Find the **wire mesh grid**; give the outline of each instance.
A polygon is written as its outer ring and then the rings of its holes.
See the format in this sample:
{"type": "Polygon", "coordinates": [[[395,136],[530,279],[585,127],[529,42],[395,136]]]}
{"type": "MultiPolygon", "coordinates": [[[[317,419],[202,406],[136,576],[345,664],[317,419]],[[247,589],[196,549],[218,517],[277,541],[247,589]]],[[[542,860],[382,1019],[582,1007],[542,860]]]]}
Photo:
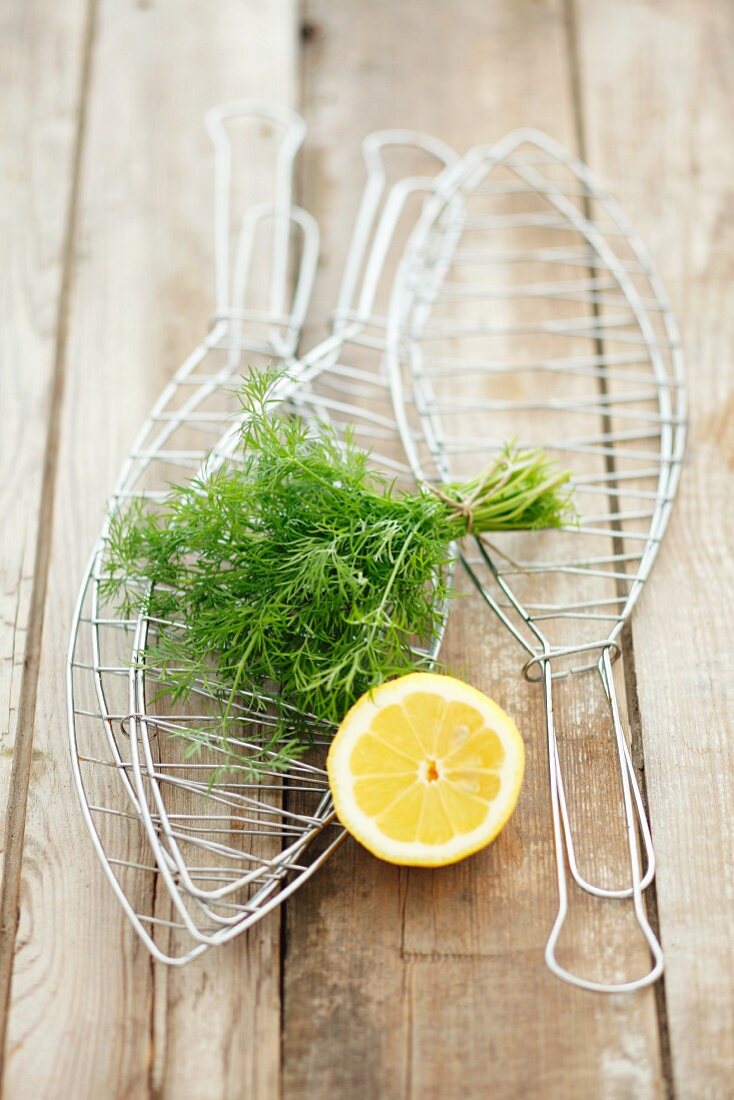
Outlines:
{"type": "MultiPolygon", "coordinates": [[[[684,439],[681,353],[674,323],[646,254],[616,205],[581,164],[540,133],[521,131],[461,158],[437,140],[404,131],[383,131],[365,140],[367,179],[338,295],[331,334],[307,355],[297,353],[319,246],[314,222],[291,202],[292,164],[304,131],[298,116],[258,105],[235,103],[212,113],[208,123],[217,154],[216,256],[217,310],[213,328],[163,393],[137,439],[113,496],[113,510],[140,496],[155,508],[169,483],[236,462],[240,423],[233,392],[242,373],[277,360],[287,368],[278,397],[302,417],[341,429],[349,423],[378,466],[400,479],[437,481],[474,474],[514,434],[525,444],[539,444],[572,469],[581,522],[567,529],[479,538],[460,558],[477,591],[526,650],[525,676],[541,681],[545,695],[559,908],[546,953],[547,964],[561,977],[589,989],[630,990],[656,979],[663,957],[645,914],[642,893],[655,872],[650,832],[619,714],[611,668],[621,633],[657,553],[678,479],[684,439]],[[597,670],[608,702],[620,765],[621,795],[629,842],[629,883],[593,883],[580,872],[554,724],[553,683],[557,677],[597,670]],[[601,898],[629,898],[653,957],[649,973],[630,981],[594,981],[571,973],[556,961],[556,946],[567,912],[567,874],[583,889],[601,898]],[[267,118],[286,129],[276,162],[275,200],[249,208],[230,264],[230,150],[223,123],[240,114],[267,118]],[[255,309],[248,300],[256,239],[268,230],[270,262],[267,303],[255,309]],[[384,159],[395,149],[420,154],[432,174],[389,179],[384,159]]],[[[222,753],[262,752],[270,720],[259,700],[239,697],[243,736],[191,759],[176,735],[216,717],[220,701],[204,684],[181,713],[166,713],[140,661],[158,625],[144,616],[124,621],[101,597],[107,531],[103,530],[80,595],[69,655],[69,725],[77,787],[96,850],[126,912],[156,959],[180,964],[239,933],[279,904],[320,866],[344,835],[335,824],[322,761],[329,730],[316,737],[312,755],[253,783],[245,765],[221,774],[222,753]]]]}
{"type": "MultiPolygon", "coordinates": [[[[437,172],[454,154],[438,142],[402,130],[374,134],[365,143],[367,180],[330,335],[306,356],[295,357],[318,258],[318,233],[313,219],[291,203],[291,167],[303,133],[299,117],[258,104],[231,104],[212,113],[207,121],[217,154],[215,227],[217,308],[212,328],[160,396],[132,448],[110,502],[109,513],[89,565],[75,613],[68,662],[69,725],[74,773],[85,819],[104,870],[127,915],[155,959],[180,965],[235,936],[277,906],[319,867],[345,835],[335,821],[323,763],[330,732],[315,725],[312,750],[283,769],[248,771],[247,755],[264,753],[274,720],[260,699],[239,693],[235,705],[242,732],[224,741],[215,739],[191,756],[191,735],[220,717],[223,697],[208,683],[197,683],[188,700],[173,706],[165,693],[168,673],[152,669],[146,657],[151,639],[161,629],[185,629],[185,624],[161,623],[144,614],[124,619],[116,603],[105,597],[106,549],[111,516],[137,499],[154,509],[165,500],[171,482],[178,483],[236,463],[243,414],[235,393],[243,375],[275,362],[285,370],[276,392],[279,401],[309,423],[329,423],[339,433],[349,424],[356,442],[369,446],[374,464],[396,478],[412,480],[392,412],[384,360],[384,319],[374,313],[378,293],[385,297],[383,270],[415,201],[421,202],[429,181],[421,177],[389,182],[382,157],[394,146],[423,156],[437,172]],[[275,203],[260,203],[246,211],[230,263],[230,147],[223,123],[239,116],[263,118],[285,130],[276,160],[275,203]],[[257,237],[266,230],[271,271],[266,304],[255,309],[248,300],[257,237]]],[[[442,638],[435,637],[424,652],[435,657],[442,638]]]]}
{"type": "Polygon", "coordinates": [[[645,914],[642,892],[655,875],[651,835],[618,708],[611,664],[620,651],[620,636],[658,552],[677,485],[684,446],[685,412],[680,341],[666,299],[645,251],[613,199],[595,181],[586,167],[542,133],[518,130],[493,147],[478,147],[442,175],[411,238],[393,290],[388,346],[395,406],[406,450],[417,478],[438,482],[472,474],[513,437],[541,446],[571,470],[579,523],[560,530],[479,537],[461,559],[478,592],[526,651],[525,676],[544,683],[560,905],[545,956],[557,975],[591,990],[629,990],[653,981],[662,971],[662,953],[645,914]],[[608,702],[620,765],[622,802],[629,841],[629,882],[621,885],[591,883],[579,870],[553,715],[553,681],[559,677],[597,670],[608,702]],[[585,892],[604,898],[632,898],[636,918],[653,956],[649,973],[631,981],[594,981],[569,973],[556,959],[556,945],[567,911],[566,868],[585,892]],[[640,831],[645,866],[641,867],[635,829],[640,831]]]}

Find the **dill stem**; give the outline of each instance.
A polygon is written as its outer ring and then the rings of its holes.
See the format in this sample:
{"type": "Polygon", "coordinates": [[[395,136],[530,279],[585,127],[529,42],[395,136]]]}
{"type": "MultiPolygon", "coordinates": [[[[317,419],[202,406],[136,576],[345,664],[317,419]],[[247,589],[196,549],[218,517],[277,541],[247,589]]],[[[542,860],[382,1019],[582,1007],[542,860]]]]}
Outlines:
{"type": "Polygon", "coordinates": [[[379,605],[369,636],[370,641],[374,640],[376,630],[379,622],[384,614],[390,594],[398,575],[398,572],[402,565],[406,556],[408,549],[414,537],[414,531],[411,530],[404,540],[403,545],[386,584],[384,593],[379,605]]]}
{"type": "MultiPolygon", "coordinates": [[[[451,542],[473,533],[562,527],[574,521],[567,474],[539,448],[505,447],[485,470],[463,482],[426,484],[409,495],[385,475],[373,469],[348,428],[338,435],[328,424],[309,425],[297,416],[267,409],[277,376],[256,370],[243,385],[240,396],[245,413],[237,462],[193,483],[174,486],[158,510],[134,503],[110,518],[104,597],[144,614],[160,627],[144,654],[145,667],[161,672],[162,689],[174,698],[190,698],[200,680],[218,708],[217,743],[228,759],[238,758],[255,770],[286,768],[295,754],[312,742],[313,730],[335,727],[360,695],[388,678],[425,665],[414,644],[430,642],[441,629],[450,587],[451,542]],[[265,699],[275,707],[267,759],[230,742],[246,713],[257,723],[257,703],[265,699]],[[255,702],[248,712],[237,703],[244,696],[255,702]]],[[[208,725],[181,731],[195,751],[213,743],[208,725]]]]}

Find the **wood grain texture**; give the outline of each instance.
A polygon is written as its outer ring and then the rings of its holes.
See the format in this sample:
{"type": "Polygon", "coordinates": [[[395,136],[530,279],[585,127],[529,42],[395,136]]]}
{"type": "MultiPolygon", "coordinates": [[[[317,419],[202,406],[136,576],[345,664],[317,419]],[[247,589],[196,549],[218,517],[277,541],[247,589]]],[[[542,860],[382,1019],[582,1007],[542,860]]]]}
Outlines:
{"type": "Polygon", "coordinates": [[[4,262],[0,271],[0,378],[5,426],[0,436],[0,455],[3,538],[0,544],[1,647],[0,651],[0,799],[4,810],[16,733],[17,711],[26,654],[26,639],[35,561],[39,506],[55,362],[75,146],[77,139],[86,5],[82,2],[68,5],[49,19],[44,4],[3,4],[0,14],[0,61],[8,89],[0,101],[0,125],[3,135],[3,168],[0,212],[4,262]]]}
{"type": "MultiPolygon", "coordinates": [[[[453,611],[445,659],[462,674],[491,694],[515,716],[529,743],[529,766],[521,804],[509,827],[489,850],[457,867],[437,872],[395,869],[377,862],[349,842],[289,905],[285,970],[284,1078],[287,1096],[430,1097],[517,1097],[660,1096],[663,1092],[654,997],[649,992],[635,998],[602,999],[559,984],[543,967],[542,950],[556,905],[541,697],[519,676],[520,653],[478,600],[453,611]]],[[[325,312],[333,301],[347,233],[358,201],[359,139],[371,129],[399,122],[435,133],[462,149],[521,125],[539,126],[573,149],[577,131],[564,8],[559,4],[402,3],[307,4],[310,35],[304,60],[304,103],[311,139],[302,199],[323,223],[325,254],[318,303],[325,312]]],[[[558,711],[578,824],[602,835],[609,819],[596,809],[616,798],[604,703],[582,682],[559,691],[558,711]]],[[[616,911],[579,900],[575,905],[565,950],[579,966],[592,965],[620,944],[620,964],[641,973],[646,960],[626,922],[615,926],[616,911]]],[[[608,854],[606,870],[620,870],[608,854]]]]}
{"type": "MultiPolygon", "coordinates": [[[[104,882],[80,815],[68,762],[63,661],[75,591],[123,457],[161,385],[204,334],[212,307],[212,156],[201,125],[204,111],[214,103],[241,96],[293,103],[296,88],[294,4],[224,2],[213,6],[196,0],[133,4],[107,0],[99,6],[88,97],[88,125],[82,160],[54,526],[35,737],[36,763],[28,808],[19,929],[9,1030],[6,1093],[11,1097],[270,1097],[276,1092],[279,1061],[279,927],[276,919],[201,964],[173,974],[152,965],[104,882]]],[[[255,167],[245,189],[265,185],[255,167]]]]}
{"type": "MultiPolygon", "coordinates": [[[[641,1100],[729,1100],[734,1072],[734,849],[729,825],[734,777],[731,730],[732,649],[724,612],[734,597],[732,509],[734,328],[731,311],[734,10],[729,0],[341,0],[66,0],[0,1],[0,61],[8,70],[8,91],[0,101],[3,140],[0,368],[4,429],[0,436],[4,537],[1,541],[0,798],[5,803],[13,751],[20,779],[31,778],[24,849],[18,841],[25,799],[12,801],[13,882],[22,886],[20,928],[6,874],[0,959],[15,961],[4,1086],[9,1099],[118,1097],[176,1100],[355,1098],[641,1100]],[[584,152],[649,247],[683,329],[691,383],[691,445],[666,544],[633,620],[634,663],[625,668],[632,722],[644,744],[644,769],[659,862],[657,901],[667,968],[665,994],[602,998],[562,986],[543,967],[542,950],[556,904],[540,694],[519,677],[520,651],[473,599],[452,619],[447,655],[454,669],[484,687],[515,716],[531,748],[522,802],[508,829],[486,853],[440,873],[383,866],[349,841],[288,906],[283,940],[279,915],[179,972],[151,964],[102,878],[78,810],[67,757],[63,664],[74,593],[121,461],[154,397],[204,331],[212,306],[211,154],[200,125],[205,108],[232,97],[258,97],[301,107],[311,128],[300,199],[322,224],[323,250],[309,343],[325,332],[362,184],[361,137],[376,126],[414,125],[463,148],[529,124],[584,152]],[[36,722],[15,736],[25,658],[40,659],[39,697],[26,690],[25,710],[36,722]],[[36,559],[39,545],[50,551],[48,589],[36,559]],[[47,443],[58,416],[59,460],[47,443]],[[85,40],[92,25],[89,78],[85,85],[85,40]],[[26,650],[29,617],[39,644],[26,650]],[[44,483],[54,507],[42,508],[44,483]]],[[[580,684],[562,687],[558,706],[575,816],[603,843],[607,820],[595,808],[614,794],[603,700],[580,684]]],[[[574,905],[565,956],[583,965],[620,942],[625,969],[641,968],[645,958],[614,910],[582,901],[574,905]]],[[[246,151],[245,200],[265,187],[255,142],[246,151]]],[[[619,871],[612,849],[581,853],[598,873],[619,871]]]]}
{"type": "Polygon", "coordinates": [[[578,38],[590,161],[615,192],[649,248],[670,295],[681,328],[688,364],[690,403],[690,438],[679,496],[661,554],[633,622],[640,713],[652,824],[659,862],[657,885],[663,943],[667,956],[666,988],[674,1086],[679,1100],[721,1100],[732,1095],[734,1076],[734,923],[734,844],[731,826],[734,767],[732,671],[734,655],[727,611],[734,599],[733,528],[734,402],[734,324],[730,290],[734,276],[734,147],[730,136],[734,97],[734,8],[724,0],[678,0],[664,4],[634,0],[612,5],[592,1],[578,5],[578,38]]]}
{"type": "Polygon", "coordinates": [[[56,350],[75,145],[77,140],[86,8],[84,0],[49,12],[46,3],[15,4],[8,0],[0,8],[0,70],[4,75],[4,92],[0,100],[0,130],[3,136],[3,168],[0,198],[0,232],[3,244],[3,262],[0,272],[0,371],[4,424],[0,439],[2,539],[0,543],[0,622],[2,626],[0,660],[0,793],[5,806],[5,783],[13,752],[34,562],[39,497],[56,350]]]}
{"type": "Polygon", "coordinates": [[[2,4],[0,11],[0,68],[6,84],[0,102],[0,130],[3,140],[0,186],[0,237],[3,243],[3,263],[0,272],[0,386],[4,419],[0,440],[0,501],[3,535],[0,545],[0,803],[4,816],[4,839],[0,856],[0,1075],[17,923],[26,799],[33,761],[33,730],[51,531],[50,510],[53,497],[69,274],[74,200],[81,129],[81,106],[88,54],[89,4],[81,0],[49,13],[44,3],[2,4]]]}

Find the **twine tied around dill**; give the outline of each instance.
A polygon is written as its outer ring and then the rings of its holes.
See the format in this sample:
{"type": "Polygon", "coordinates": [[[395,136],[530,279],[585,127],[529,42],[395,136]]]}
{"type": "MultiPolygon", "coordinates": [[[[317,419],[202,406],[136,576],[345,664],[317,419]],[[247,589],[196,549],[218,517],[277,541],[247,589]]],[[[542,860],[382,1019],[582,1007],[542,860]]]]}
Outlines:
{"type": "Polygon", "coordinates": [[[425,480],[423,485],[448,507],[466,521],[466,535],[472,535],[476,510],[487,503],[504,489],[511,477],[514,469],[512,464],[508,463],[507,467],[499,480],[488,489],[481,479],[471,493],[452,496],[443,491],[441,487],[425,480]]]}

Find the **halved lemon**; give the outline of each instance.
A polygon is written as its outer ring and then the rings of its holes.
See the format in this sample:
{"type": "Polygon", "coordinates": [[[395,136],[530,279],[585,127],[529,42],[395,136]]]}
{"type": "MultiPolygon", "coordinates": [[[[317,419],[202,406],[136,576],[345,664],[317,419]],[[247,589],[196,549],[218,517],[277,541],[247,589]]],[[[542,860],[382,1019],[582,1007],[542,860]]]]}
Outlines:
{"type": "Polygon", "coordinates": [[[516,805],[524,771],[524,743],[512,719],[485,694],[450,676],[416,672],[385,683],[361,697],[345,717],[331,745],[326,764],[337,816],[346,829],[378,858],[400,865],[439,866],[456,862],[488,845],[506,824],[516,805]]]}

